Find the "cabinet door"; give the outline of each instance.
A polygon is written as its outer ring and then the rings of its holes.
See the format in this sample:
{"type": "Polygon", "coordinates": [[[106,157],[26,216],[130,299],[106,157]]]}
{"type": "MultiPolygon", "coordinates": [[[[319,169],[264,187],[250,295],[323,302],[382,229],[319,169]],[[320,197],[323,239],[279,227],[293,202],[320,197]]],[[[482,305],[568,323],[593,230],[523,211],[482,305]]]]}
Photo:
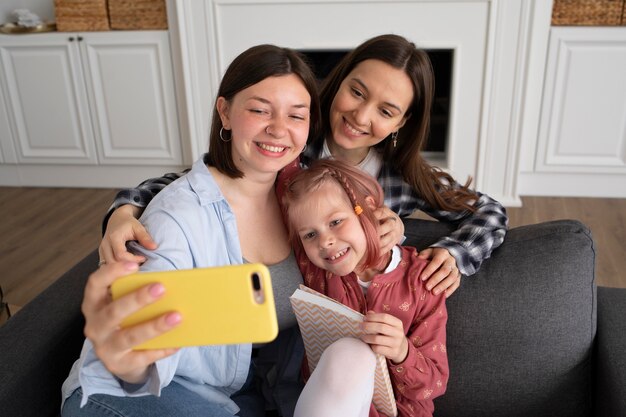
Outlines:
{"type": "Polygon", "coordinates": [[[534,172],[522,175],[520,185],[521,193],[536,195],[553,195],[626,198],[626,27],[551,27],[550,36],[534,172]]]}
{"type": "Polygon", "coordinates": [[[75,36],[68,34],[33,34],[35,35],[0,36],[0,81],[3,87],[9,126],[6,130],[11,131],[15,149],[15,160],[19,163],[82,164],[96,163],[96,157],[93,136],[79,53],[75,36]]]}
{"type": "Polygon", "coordinates": [[[180,140],[178,128],[171,59],[170,60],[168,33],[164,31],[126,31],[128,32],[83,33],[80,45],[88,95],[90,100],[99,162],[104,165],[127,164],[182,164],[180,140]]]}

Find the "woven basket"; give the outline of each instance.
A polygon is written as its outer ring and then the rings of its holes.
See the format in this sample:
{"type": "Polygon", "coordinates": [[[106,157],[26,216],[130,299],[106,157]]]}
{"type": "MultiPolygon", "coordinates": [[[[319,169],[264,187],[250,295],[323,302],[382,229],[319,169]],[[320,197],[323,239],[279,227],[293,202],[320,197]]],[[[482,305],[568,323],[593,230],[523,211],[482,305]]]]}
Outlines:
{"type": "Polygon", "coordinates": [[[155,30],[168,28],[166,7],[165,0],[108,0],[110,23],[112,29],[131,30],[155,30]]]}
{"type": "Polygon", "coordinates": [[[55,0],[55,15],[57,30],[62,32],[75,31],[106,31],[110,30],[107,6],[107,0],[55,0]]]}
{"type": "Polygon", "coordinates": [[[614,26],[624,24],[623,20],[624,4],[624,0],[554,0],[552,16],[552,25],[585,26],[614,26]]]}

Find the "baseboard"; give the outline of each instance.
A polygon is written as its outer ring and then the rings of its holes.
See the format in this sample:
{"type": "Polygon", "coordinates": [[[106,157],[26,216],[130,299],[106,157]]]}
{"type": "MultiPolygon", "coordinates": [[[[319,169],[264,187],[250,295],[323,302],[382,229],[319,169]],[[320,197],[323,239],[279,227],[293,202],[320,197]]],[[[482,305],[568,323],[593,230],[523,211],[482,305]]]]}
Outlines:
{"type": "Polygon", "coordinates": [[[181,171],[189,167],[177,166],[130,166],[122,165],[118,166],[86,165],[61,165],[37,164],[21,165],[1,164],[0,169],[0,186],[33,187],[70,187],[93,188],[123,188],[134,187],[145,179],[159,177],[166,173],[181,171]]]}
{"type": "Polygon", "coordinates": [[[542,196],[575,197],[614,198],[626,198],[626,176],[618,174],[611,175],[607,174],[547,173],[521,173],[518,177],[518,193],[522,196],[542,196]]]}

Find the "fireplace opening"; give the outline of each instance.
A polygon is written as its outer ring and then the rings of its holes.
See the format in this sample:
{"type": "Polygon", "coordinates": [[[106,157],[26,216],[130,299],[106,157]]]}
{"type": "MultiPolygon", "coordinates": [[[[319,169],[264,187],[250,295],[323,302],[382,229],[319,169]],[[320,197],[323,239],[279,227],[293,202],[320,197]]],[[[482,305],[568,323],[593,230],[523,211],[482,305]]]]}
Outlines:
{"type": "MultiPolygon", "coordinates": [[[[447,147],[449,126],[451,95],[451,88],[453,57],[453,49],[425,49],[432,63],[435,79],[435,91],[431,119],[430,134],[424,150],[424,155],[428,160],[444,161],[447,147]]],[[[344,50],[305,50],[301,51],[308,59],[318,79],[323,80],[332,70],[348,51],[344,50]]]]}

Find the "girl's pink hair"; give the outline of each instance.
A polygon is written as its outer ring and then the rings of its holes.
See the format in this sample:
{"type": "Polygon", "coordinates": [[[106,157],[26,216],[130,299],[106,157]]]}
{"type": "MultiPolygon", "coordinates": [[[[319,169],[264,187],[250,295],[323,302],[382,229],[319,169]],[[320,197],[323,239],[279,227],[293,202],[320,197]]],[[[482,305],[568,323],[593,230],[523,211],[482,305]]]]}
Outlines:
{"type": "Polygon", "coordinates": [[[308,169],[301,170],[290,178],[283,197],[283,207],[287,217],[287,223],[290,237],[294,245],[302,247],[301,241],[291,220],[290,211],[296,203],[306,200],[310,193],[315,191],[330,181],[337,183],[344,191],[354,208],[358,205],[363,211],[358,217],[366,238],[366,251],[364,268],[378,268],[384,260],[380,251],[380,240],[377,227],[378,221],[374,214],[375,209],[383,206],[384,194],[378,182],[371,175],[337,160],[322,159],[312,162],[308,169]],[[374,207],[367,203],[366,197],[371,197],[374,203],[374,207]]]}

